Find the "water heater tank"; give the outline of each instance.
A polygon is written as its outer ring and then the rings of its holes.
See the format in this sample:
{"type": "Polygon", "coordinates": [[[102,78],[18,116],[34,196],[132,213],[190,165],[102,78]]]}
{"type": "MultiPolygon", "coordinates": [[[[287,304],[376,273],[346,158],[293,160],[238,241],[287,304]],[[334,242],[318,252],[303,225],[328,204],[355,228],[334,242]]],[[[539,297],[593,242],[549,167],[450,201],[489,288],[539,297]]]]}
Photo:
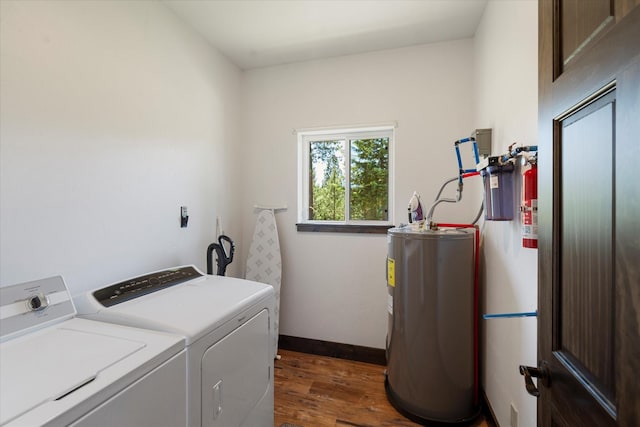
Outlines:
{"type": "Polygon", "coordinates": [[[431,421],[453,423],[469,421],[478,415],[474,334],[474,229],[419,230],[411,227],[389,229],[388,234],[388,317],[386,391],[391,404],[407,417],[419,422],[431,421]]]}

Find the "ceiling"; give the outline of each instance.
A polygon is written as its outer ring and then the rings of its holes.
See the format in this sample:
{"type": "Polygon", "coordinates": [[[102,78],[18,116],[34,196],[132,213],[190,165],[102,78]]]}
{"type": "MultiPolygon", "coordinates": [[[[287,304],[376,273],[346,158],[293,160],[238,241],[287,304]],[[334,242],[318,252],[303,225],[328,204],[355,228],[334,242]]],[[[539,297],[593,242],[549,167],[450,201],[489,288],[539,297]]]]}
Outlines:
{"type": "Polygon", "coordinates": [[[241,69],[248,69],[316,59],[472,37],[482,16],[487,0],[164,0],[164,3],[241,69]]]}

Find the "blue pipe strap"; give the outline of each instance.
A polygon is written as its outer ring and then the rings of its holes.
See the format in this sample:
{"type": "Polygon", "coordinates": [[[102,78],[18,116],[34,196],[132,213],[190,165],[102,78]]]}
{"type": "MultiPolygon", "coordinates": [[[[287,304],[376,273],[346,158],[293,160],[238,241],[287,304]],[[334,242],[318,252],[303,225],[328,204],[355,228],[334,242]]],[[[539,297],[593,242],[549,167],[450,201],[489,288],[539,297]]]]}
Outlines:
{"type": "Polygon", "coordinates": [[[537,311],[533,311],[535,312],[527,312],[509,313],[489,314],[485,314],[483,315],[483,319],[487,320],[492,319],[507,318],[530,317],[537,317],[538,314],[537,311]]]}

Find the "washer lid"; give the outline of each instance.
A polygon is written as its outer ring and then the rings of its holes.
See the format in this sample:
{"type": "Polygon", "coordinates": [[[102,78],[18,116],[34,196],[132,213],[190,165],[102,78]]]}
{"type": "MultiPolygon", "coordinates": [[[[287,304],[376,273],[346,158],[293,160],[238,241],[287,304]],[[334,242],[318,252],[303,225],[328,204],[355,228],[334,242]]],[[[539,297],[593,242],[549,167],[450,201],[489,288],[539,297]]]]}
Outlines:
{"type": "Polygon", "coordinates": [[[179,334],[184,336],[188,345],[225,323],[243,310],[248,308],[260,301],[274,296],[272,286],[247,280],[223,276],[205,276],[128,301],[109,307],[101,307],[97,313],[88,315],[92,318],[132,326],[179,334]]]}
{"type": "Polygon", "coordinates": [[[0,396],[2,396],[0,410],[0,425],[5,423],[44,403],[57,400],[80,387],[94,380],[105,369],[145,347],[144,343],[101,334],[96,334],[85,331],[71,329],[64,327],[71,321],[3,343],[0,349],[0,396]]]}

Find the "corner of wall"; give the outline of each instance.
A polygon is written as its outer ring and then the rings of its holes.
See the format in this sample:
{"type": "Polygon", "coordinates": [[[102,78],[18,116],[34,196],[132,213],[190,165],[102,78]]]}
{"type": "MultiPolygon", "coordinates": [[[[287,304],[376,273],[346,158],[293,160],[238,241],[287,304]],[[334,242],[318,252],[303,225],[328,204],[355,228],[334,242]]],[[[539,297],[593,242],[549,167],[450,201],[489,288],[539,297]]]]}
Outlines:
{"type": "MultiPolygon", "coordinates": [[[[474,95],[475,125],[480,128],[489,127],[493,129],[492,152],[496,155],[506,152],[508,145],[514,142],[524,145],[535,145],[537,140],[537,2],[532,0],[513,2],[490,0],[487,4],[482,20],[474,39],[474,95]]],[[[526,393],[518,369],[519,364],[537,364],[537,327],[536,318],[525,318],[482,320],[482,385],[499,426],[511,426],[511,405],[519,412],[519,427],[532,427],[536,425],[536,400],[526,393]]],[[[520,220],[516,209],[516,219],[504,222],[485,221],[483,225],[482,266],[481,284],[482,288],[481,313],[497,313],[535,311],[537,307],[537,250],[521,247],[520,220]]],[[[519,191],[516,191],[516,203],[519,203],[519,191]]],[[[516,179],[516,189],[520,184],[520,179],[516,179]]]]}

